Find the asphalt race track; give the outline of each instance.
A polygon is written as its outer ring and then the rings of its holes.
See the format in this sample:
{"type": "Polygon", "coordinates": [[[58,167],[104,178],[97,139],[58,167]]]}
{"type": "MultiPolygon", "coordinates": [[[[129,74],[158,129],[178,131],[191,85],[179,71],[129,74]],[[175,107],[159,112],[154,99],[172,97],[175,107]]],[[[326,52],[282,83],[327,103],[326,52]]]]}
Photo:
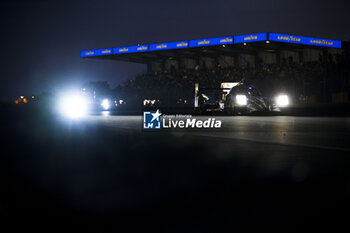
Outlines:
{"type": "Polygon", "coordinates": [[[345,117],[242,116],[193,116],[202,119],[213,117],[222,121],[222,129],[180,129],[142,130],[142,116],[95,115],[77,120],[66,120],[55,115],[28,111],[6,110],[1,116],[0,124],[1,128],[0,182],[1,186],[0,199],[1,223],[14,229],[23,226],[34,227],[39,232],[60,232],[70,229],[79,232],[142,232],[146,231],[157,232],[252,232],[263,231],[294,232],[302,230],[314,231],[319,230],[339,231],[348,228],[350,200],[350,119],[345,117]]]}
{"type": "MultiPolygon", "coordinates": [[[[272,144],[290,146],[315,148],[333,150],[346,151],[350,151],[350,118],[346,117],[306,117],[284,116],[193,116],[193,118],[204,120],[211,118],[222,121],[222,129],[187,130],[183,129],[163,129],[158,133],[171,133],[174,135],[190,135],[210,138],[215,139],[225,139],[240,140],[248,142],[257,142],[263,144],[272,144]]],[[[149,133],[146,131],[142,131],[142,116],[118,116],[105,114],[101,116],[90,116],[85,120],[88,122],[112,128],[116,130],[119,129],[129,130],[142,133],[149,133]]],[[[155,134],[157,131],[153,131],[155,134]]]]}

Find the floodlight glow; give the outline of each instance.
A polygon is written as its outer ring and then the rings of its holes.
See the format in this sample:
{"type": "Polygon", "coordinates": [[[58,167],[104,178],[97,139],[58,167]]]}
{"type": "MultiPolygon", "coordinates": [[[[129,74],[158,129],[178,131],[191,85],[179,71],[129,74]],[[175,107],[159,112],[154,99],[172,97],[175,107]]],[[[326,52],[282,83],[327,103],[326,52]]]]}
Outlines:
{"type": "Polygon", "coordinates": [[[236,103],[239,105],[247,105],[247,99],[246,95],[236,95],[236,103]]]}
{"type": "Polygon", "coordinates": [[[288,105],[289,103],[289,99],[287,95],[279,95],[276,99],[277,106],[282,107],[284,107],[288,105]]]}
{"type": "Polygon", "coordinates": [[[101,106],[102,106],[104,110],[108,110],[110,106],[109,100],[108,99],[104,99],[101,104],[101,106]]]}
{"type": "Polygon", "coordinates": [[[84,117],[88,112],[89,102],[87,98],[82,94],[80,93],[76,93],[78,94],[72,93],[74,94],[70,94],[63,96],[60,100],[59,104],[60,112],[65,116],[71,118],[77,118],[84,117]]]}

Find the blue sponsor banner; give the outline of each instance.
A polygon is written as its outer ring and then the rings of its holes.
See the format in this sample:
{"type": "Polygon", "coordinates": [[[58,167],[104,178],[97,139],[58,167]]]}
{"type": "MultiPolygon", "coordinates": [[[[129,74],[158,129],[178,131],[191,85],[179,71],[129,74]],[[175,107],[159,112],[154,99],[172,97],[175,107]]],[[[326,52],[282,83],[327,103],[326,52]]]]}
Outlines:
{"type": "Polygon", "coordinates": [[[131,53],[142,52],[148,51],[148,45],[140,45],[136,46],[132,46],[124,47],[113,48],[113,54],[131,53]]]}
{"type": "Polygon", "coordinates": [[[81,57],[99,56],[104,55],[111,55],[112,53],[112,48],[106,48],[104,49],[99,49],[93,50],[81,51],[80,54],[81,57]]]}
{"type": "Polygon", "coordinates": [[[177,42],[162,43],[158,44],[152,44],[149,46],[149,50],[152,51],[161,50],[172,49],[187,48],[188,46],[188,41],[181,41],[177,42]]]}
{"type": "Polygon", "coordinates": [[[96,56],[96,51],[94,50],[89,50],[85,51],[81,51],[80,53],[80,56],[83,57],[96,56]]]}
{"type": "Polygon", "coordinates": [[[341,41],[336,40],[332,40],[317,38],[298,36],[290,35],[274,33],[269,33],[269,40],[274,41],[292,43],[310,45],[319,46],[332,47],[337,48],[341,48],[341,41]]]}
{"type": "Polygon", "coordinates": [[[259,33],[255,34],[248,34],[244,35],[234,36],[234,43],[245,43],[261,41],[266,41],[267,39],[267,33],[259,33]]]}
{"type": "Polygon", "coordinates": [[[113,50],[111,49],[113,48],[106,48],[104,49],[99,49],[95,50],[96,56],[107,55],[111,55],[113,50]]]}
{"type": "Polygon", "coordinates": [[[194,40],[190,40],[189,43],[189,47],[195,47],[210,46],[215,45],[232,44],[233,42],[233,37],[221,37],[217,38],[202,39],[194,40]]]}

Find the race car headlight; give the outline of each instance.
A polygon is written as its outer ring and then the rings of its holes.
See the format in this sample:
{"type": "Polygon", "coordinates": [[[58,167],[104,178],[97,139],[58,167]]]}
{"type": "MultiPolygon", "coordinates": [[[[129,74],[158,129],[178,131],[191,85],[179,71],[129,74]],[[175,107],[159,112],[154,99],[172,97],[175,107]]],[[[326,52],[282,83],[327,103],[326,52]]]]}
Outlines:
{"type": "Polygon", "coordinates": [[[246,95],[236,95],[236,103],[239,105],[246,105],[247,103],[247,99],[246,95]]]}
{"type": "Polygon", "coordinates": [[[89,103],[88,99],[82,94],[78,93],[72,93],[74,94],[70,94],[62,96],[59,100],[59,109],[60,113],[67,117],[74,118],[79,118],[84,116],[88,113],[89,103]]]}
{"type": "Polygon", "coordinates": [[[104,110],[108,110],[110,108],[110,104],[108,99],[104,99],[101,104],[101,106],[102,106],[104,110]]]}
{"type": "Polygon", "coordinates": [[[282,107],[284,107],[288,105],[289,103],[289,99],[287,95],[279,95],[278,97],[277,95],[276,102],[277,106],[282,107]]]}

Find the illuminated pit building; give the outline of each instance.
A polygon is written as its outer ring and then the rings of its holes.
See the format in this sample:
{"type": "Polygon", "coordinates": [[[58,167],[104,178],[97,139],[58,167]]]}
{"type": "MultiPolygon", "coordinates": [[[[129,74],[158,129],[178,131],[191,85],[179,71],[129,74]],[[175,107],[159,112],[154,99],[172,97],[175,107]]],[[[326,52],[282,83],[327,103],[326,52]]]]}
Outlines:
{"type": "Polygon", "coordinates": [[[267,64],[280,64],[283,60],[297,62],[304,62],[319,61],[320,55],[333,54],[348,53],[349,43],[343,41],[310,37],[281,34],[279,33],[254,33],[256,34],[237,35],[212,38],[159,43],[130,46],[87,50],[81,51],[80,55],[82,58],[105,59],[145,64],[148,71],[170,70],[172,66],[175,70],[184,69],[191,69],[204,64],[209,69],[219,64],[223,68],[235,64],[242,66],[249,64],[250,67],[254,67],[260,62],[267,64]]]}

